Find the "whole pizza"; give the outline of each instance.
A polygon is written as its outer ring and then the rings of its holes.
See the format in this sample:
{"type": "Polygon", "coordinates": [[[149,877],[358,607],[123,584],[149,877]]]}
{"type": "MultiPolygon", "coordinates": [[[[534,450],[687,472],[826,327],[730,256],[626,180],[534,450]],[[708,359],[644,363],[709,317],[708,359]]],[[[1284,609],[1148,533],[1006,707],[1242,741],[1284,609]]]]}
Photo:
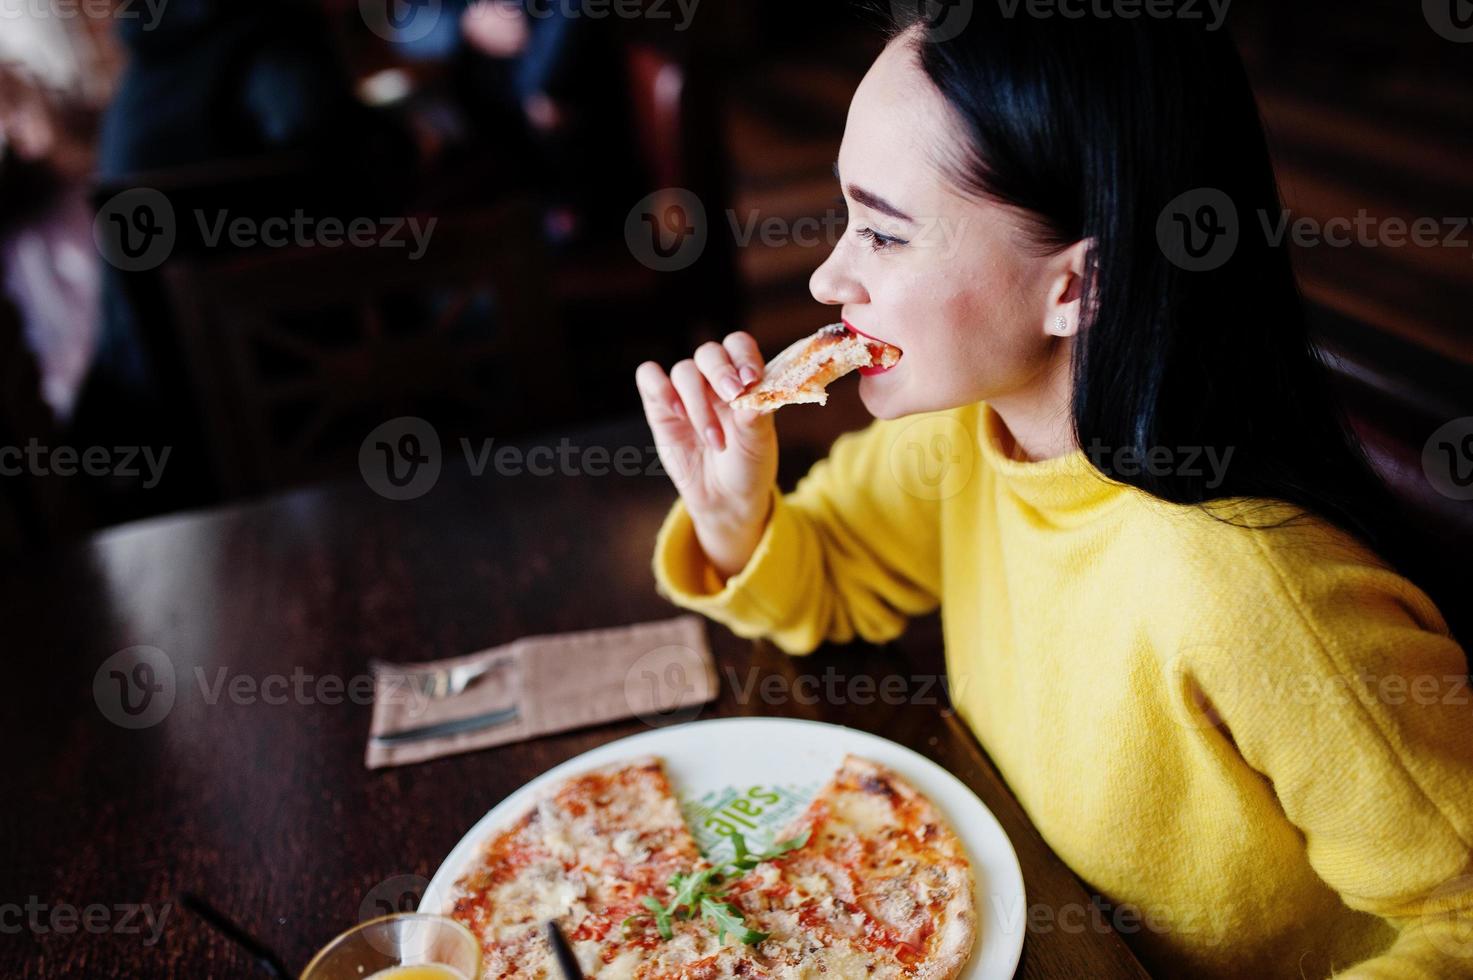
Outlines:
{"type": "Polygon", "coordinates": [[[715,864],[701,854],[682,817],[659,758],[643,757],[579,774],[558,784],[517,821],[486,843],[474,867],[456,883],[453,916],[479,936],[484,952],[483,978],[560,978],[544,925],[556,922],[586,977],[649,980],[739,978],[953,978],[969,959],[976,935],[977,915],[970,867],[960,842],[928,800],[891,770],[850,755],[808,807],[767,851],[755,852],[733,834],[734,857],[715,864]]]}

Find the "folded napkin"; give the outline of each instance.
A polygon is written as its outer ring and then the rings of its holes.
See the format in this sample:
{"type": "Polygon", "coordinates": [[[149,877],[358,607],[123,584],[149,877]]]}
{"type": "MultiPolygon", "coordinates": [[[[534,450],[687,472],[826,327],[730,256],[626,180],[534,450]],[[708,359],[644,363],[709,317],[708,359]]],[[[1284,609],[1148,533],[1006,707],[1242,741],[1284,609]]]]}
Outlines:
{"type": "Polygon", "coordinates": [[[369,769],[406,764],[634,716],[656,724],[717,697],[717,679],[702,619],[686,614],[670,620],[562,634],[526,638],[466,656],[419,664],[374,663],[374,707],[365,761],[369,769]],[[435,699],[424,678],[435,668],[476,674],[461,693],[435,699]]]}

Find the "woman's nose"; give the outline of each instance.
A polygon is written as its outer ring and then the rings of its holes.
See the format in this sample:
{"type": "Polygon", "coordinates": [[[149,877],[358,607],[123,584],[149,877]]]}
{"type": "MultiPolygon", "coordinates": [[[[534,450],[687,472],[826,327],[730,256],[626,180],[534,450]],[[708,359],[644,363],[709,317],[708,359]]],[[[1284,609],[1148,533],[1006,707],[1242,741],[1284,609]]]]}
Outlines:
{"type": "Polygon", "coordinates": [[[846,258],[846,243],[841,241],[822,264],[815,270],[810,279],[810,292],[818,302],[828,305],[847,305],[868,302],[867,293],[849,268],[846,258]]]}

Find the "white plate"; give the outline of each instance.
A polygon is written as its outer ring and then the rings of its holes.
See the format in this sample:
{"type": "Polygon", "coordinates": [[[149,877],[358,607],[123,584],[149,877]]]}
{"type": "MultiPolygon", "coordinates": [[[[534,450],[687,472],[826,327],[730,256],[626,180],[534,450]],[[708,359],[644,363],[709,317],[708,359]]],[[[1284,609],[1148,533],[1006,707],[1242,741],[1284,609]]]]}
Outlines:
{"type": "Polygon", "coordinates": [[[1021,954],[1026,916],[1024,885],[1015,852],[994,815],[959,779],[918,753],[881,737],[845,727],[796,719],[734,718],[702,721],[656,729],[601,746],[553,768],[511,794],[476,823],[451,852],[435,874],[420,905],[420,911],[448,913],[454,882],[477,861],[483,842],[522,815],[546,786],[563,778],[625,758],[648,754],[660,756],[693,830],[704,847],[711,838],[702,820],[732,818],[758,824],[743,831],[754,844],[766,844],[775,825],[784,822],[827,782],[845,755],[852,753],[890,767],[920,790],[940,809],[965,846],[974,870],[980,939],[962,976],[970,980],[1002,980],[1013,976],[1021,954]],[[761,797],[735,810],[723,806],[713,816],[710,806],[730,790],[744,794],[752,787],[762,787],[761,797]],[[766,822],[750,815],[754,809],[765,809],[775,818],[766,822]],[[778,804],[765,805],[776,795],[778,804]]]}

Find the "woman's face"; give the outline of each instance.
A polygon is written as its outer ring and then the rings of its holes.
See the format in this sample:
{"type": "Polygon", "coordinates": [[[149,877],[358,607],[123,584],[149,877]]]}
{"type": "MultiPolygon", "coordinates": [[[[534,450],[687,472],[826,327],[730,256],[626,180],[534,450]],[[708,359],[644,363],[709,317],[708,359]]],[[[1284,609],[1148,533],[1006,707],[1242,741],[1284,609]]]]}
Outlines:
{"type": "Polygon", "coordinates": [[[1054,303],[1072,287],[1067,272],[1069,252],[1041,259],[1025,250],[1016,211],[963,193],[943,172],[942,161],[963,159],[961,124],[920,67],[908,36],[892,41],[869,70],[852,99],[837,168],[850,216],[846,234],[809,281],[812,294],[822,303],[842,306],[843,319],[856,331],[898,346],[904,355],[894,369],[862,378],[859,391],[866,407],[876,418],[891,418],[995,399],[1049,383],[1061,360],[1067,365],[1068,343],[1047,332],[1060,311],[1074,320],[1077,302],[1063,310],[1054,303]]]}

